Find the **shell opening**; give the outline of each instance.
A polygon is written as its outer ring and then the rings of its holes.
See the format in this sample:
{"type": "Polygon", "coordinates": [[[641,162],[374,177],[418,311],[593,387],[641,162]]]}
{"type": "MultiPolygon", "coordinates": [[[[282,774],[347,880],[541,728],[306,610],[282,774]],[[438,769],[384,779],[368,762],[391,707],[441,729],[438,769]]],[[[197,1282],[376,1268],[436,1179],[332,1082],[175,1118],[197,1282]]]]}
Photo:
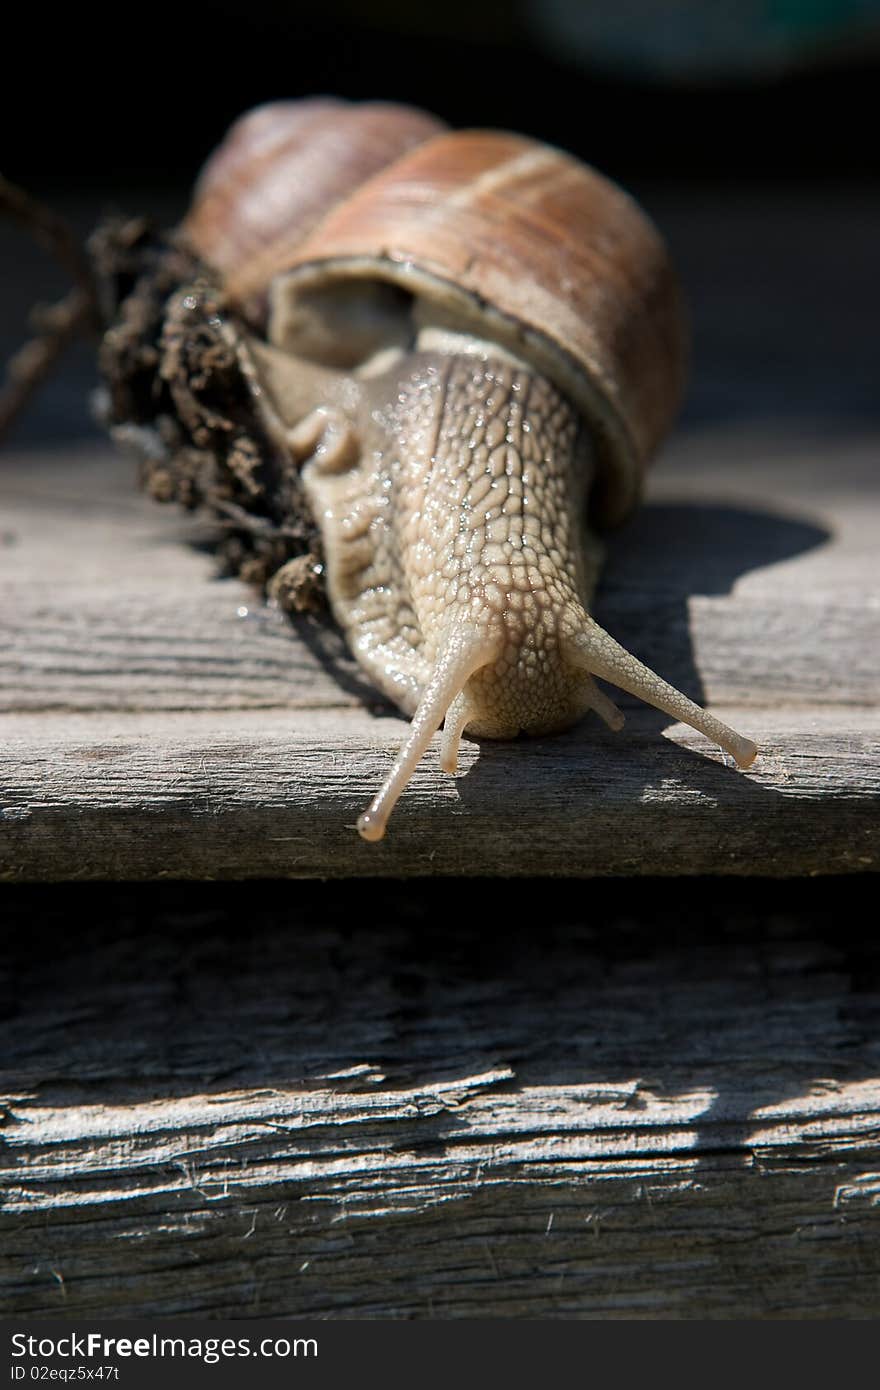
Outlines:
{"type": "Polygon", "coordinates": [[[272,340],[278,342],[279,336],[295,345],[296,354],[316,363],[344,370],[354,370],[370,360],[376,353],[390,349],[405,350],[411,347],[414,337],[412,296],[400,286],[377,279],[364,278],[325,284],[303,290],[296,296],[288,296],[284,303],[283,331],[273,324],[272,340]]]}

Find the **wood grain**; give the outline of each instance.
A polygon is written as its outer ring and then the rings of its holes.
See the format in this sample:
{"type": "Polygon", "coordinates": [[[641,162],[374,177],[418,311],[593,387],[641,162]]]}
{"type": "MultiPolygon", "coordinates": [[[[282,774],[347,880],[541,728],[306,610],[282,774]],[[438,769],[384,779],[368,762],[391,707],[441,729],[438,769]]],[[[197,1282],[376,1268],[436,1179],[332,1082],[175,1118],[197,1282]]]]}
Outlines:
{"type": "Polygon", "coordinates": [[[458,780],[439,773],[435,752],[424,761],[381,846],[362,845],[351,826],[387,769],[405,726],[366,685],[335,633],[303,622],[296,628],[238,581],[216,579],[203,526],[136,495],[130,465],[100,446],[54,457],[24,453],[4,463],[3,626],[0,695],[7,755],[2,788],[0,874],[22,879],[425,874],[801,873],[859,871],[876,864],[878,689],[876,530],[873,436],[835,440],[835,468],[827,468],[827,440],[711,431],[686,433],[652,481],[647,505],[626,533],[612,539],[597,611],[600,619],[641,657],[761,744],[761,759],[745,776],[723,765],[712,745],[670,721],[624,697],[629,727],[614,738],[589,719],[563,738],[465,746],[458,780]]]}

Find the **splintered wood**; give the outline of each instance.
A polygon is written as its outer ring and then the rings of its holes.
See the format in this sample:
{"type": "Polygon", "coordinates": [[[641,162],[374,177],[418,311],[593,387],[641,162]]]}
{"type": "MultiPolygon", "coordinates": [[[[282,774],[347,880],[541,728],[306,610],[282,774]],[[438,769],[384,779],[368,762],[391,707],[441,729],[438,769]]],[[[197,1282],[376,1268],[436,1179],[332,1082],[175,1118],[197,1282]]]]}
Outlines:
{"type": "Polygon", "coordinates": [[[855,879],[814,882],[702,884],[600,880],[566,895],[545,881],[399,884],[88,885],[4,890],[8,939],[3,962],[16,984],[0,1020],[0,1106],[4,1115],[0,1178],[0,1301],[7,1316],[568,1317],[877,1317],[880,1299],[880,940],[855,907],[855,879]]]}

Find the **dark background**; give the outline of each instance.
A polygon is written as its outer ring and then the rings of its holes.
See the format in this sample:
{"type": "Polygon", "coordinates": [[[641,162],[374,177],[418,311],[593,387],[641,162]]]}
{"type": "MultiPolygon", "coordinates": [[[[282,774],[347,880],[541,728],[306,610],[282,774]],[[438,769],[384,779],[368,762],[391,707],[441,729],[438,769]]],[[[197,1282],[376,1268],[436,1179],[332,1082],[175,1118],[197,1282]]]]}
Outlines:
{"type": "MultiPolygon", "coordinates": [[[[518,129],[569,149],[628,187],[655,219],[669,243],[690,307],[693,341],[691,377],[683,424],[797,421],[832,433],[877,420],[876,325],[880,312],[877,266],[880,220],[876,130],[880,84],[880,0],[740,0],[734,7],[693,0],[617,0],[599,5],[570,0],[448,0],[433,6],[400,0],[329,0],[309,5],[270,0],[191,6],[157,2],[108,12],[18,7],[7,21],[6,52],[13,60],[0,87],[0,170],[66,213],[83,237],[105,211],[144,212],[169,225],[182,215],[197,169],[237,114],[265,100],[321,93],[405,101],[434,111],[453,125],[518,129]]],[[[66,277],[24,234],[0,220],[0,361],[24,338],[29,306],[64,293],[66,277]]],[[[94,383],[94,348],[74,349],[13,433],[13,441],[57,444],[94,431],[87,402],[94,383]]]]}
{"type": "Polygon", "coordinates": [[[307,5],[269,0],[191,6],[152,3],[88,10],[17,6],[7,18],[6,54],[17,66],[4,76],[3,161],[8,175],[79,192],[143,185],[188,185],[194,170],[235,114],[269,98],[319,93],[404,100],[435,111],[454,124],[518,128],[568,148],[622,179],[768,180],[866,178],[876,173],[880,6],[863,3],[748,3],[730,7],[671,0],[583,5],[591,24],[579,43],[569,43],[545,17],[561,4],[451,0],[435,5],[389,0],[325,0],[307,5]],[[733,28],[710,15],[730,8],[742,17],[733,28]]]}

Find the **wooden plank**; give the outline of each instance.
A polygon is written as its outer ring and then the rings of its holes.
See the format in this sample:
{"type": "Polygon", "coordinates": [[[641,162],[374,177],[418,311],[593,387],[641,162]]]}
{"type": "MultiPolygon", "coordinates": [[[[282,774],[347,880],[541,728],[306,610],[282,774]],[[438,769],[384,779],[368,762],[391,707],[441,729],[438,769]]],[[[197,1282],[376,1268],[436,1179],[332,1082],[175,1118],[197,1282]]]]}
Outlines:
{"type": "Polygon", "coordinates": [[[132,489],[132,468],[101,446],[49,458],[24,452],[4,464],[3,626],[0,684],[7,758],[3,780],[0,873],[8,878],[477,873],[799,873],[866,869],[876,862],[878,586],[874,552],[879,510],[867,487],[876,454],[875,436],[828,439],[711,430],[685,432],[652,480],[648,503],[627,532],[613,540],[596,612],[639,655],[762,744],[759,763],[745,776],[719,764],[717,751],[680,725],[657,737],[670,721],[625,699],[629,728],[614,738],[589,720],[562,738],[464,747],[461,776],[453,782],[426,759],[380,846],[364,846],[350,828],[389,764],[405,726],[368,688],[334,632],[287,622],[238,581],[216,581],[202,525],[148,503],[132,489]]]}
{"type": "Polygon", "coordinates": [[[860,920],[854,892],[841,880],[806,886],[732,884],[683,899],[677,884],[651,886],[649,915],[638,883],[596,883],[565,902],[544,883],[411,886],[277,885],[159,889],[6,890],[17,1010],[0,1021],[4,1153],[0,1159],[0,1297],[8,1315],[65,1315],[751,1317],[877,1316],[880,1311],[880,945],[860,920]]]}
{"type": "MultiPolygon", "coordinates": [[[[293,727],[289,713],[240,711],[221,720],[214,715],[125,716],[110,739],[101,714],[67,719],[63,738],[48,736],[42,718],[8,719],[11,765],[4,776],[3,871],[8,878],[185,878],[424,874],[566,874],[695,873],[782,874],[859,871],[877,864],[880,716],[872,711],[842,725],[839,711],[761,715],[765,743],[760,772],[747,778],[708,754],[693,731],[675,728],[675,747],[659,736],[663,721],[633,711],[625,744],[604,732],[525,742],[505,750],[465,748],[460,779],[443,778],[429,762],[417,774],[387,839],[377,846],[366,845],[353,831],[354,819],[387,768],[393,735],[361,710],[312,711],[304,728],[293,727]]],[[[753,711],[723,709],[724,716],[743,723],[753,711]]]]}

